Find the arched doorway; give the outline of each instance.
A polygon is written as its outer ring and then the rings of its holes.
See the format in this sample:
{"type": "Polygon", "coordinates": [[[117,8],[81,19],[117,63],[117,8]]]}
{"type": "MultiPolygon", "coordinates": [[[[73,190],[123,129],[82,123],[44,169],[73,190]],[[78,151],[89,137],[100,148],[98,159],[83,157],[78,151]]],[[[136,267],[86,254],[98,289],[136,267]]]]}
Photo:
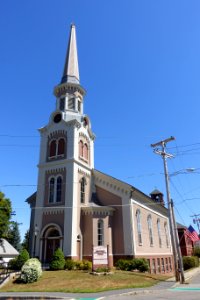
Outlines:
{"type": "Polygon", "coordinates": [[[50,226],[44,231],[43,238],[43,260],[45,263],[49,263],[54,253],[57,248],[61,248],[62,250],[62,238],[60,230],[56,227],[54,226],[50,226]]]}

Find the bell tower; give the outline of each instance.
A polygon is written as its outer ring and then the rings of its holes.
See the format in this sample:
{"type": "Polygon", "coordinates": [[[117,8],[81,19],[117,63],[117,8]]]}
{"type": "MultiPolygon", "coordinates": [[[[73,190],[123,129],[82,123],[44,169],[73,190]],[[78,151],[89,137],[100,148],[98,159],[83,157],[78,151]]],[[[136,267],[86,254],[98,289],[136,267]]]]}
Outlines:
{"type": "Polygon", "coordinates": [[[85,90],[80,84],[75,25],[71,25],[68,45],[63,74],[60,82],[54,89],[54,94],[56,98],[56,108],[51,114],[47,125],[39,130],[41,136],[40,153],[40,157],[38,167],[38,182],[34,212],[32,220],[32,255],[38,256],[42,262],[49,262],[56,248],[60,247],[63,251],[66,257],[82,259],[80,242],[82,235],[80,224],[81,222],[81,208],[85,206],[90,202],[91,196],[91,183],[92,171],[94,167],[94,141],[95,137],[91,129],[91,125],[89,117],[84,114],[84,102],[85,90]],[[38,229],[39,234],[34,235],[34,228],[38,229]]]}

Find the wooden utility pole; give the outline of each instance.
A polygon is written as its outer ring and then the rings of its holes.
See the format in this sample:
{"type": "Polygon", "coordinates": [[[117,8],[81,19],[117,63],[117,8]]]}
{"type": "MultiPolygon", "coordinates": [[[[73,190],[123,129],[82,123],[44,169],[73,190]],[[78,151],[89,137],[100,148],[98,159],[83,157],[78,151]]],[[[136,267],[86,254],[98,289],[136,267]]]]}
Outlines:
{"type": "Polygon", "coordinates": [[[170,231],[171,237],[172,245],[174,260],[174,266],[176,281],[181,281],[179,282],[184,283],[185,281],[181,254],[179,250],[178,251],[178,246],[180,249],[180,245],[178,240],[178,236],[176,233],[176,227],[175,218],[173,218],[172,205],[171,197],[170,194],[169,181],[169,177],[167,165],[167,158],[173,158],[173,155],[166,153],[166,144],[171,141],[175,140],[175,139],[172,135],[171,137],[153,144],[151,144],[151,147],[155,148],[154,153],[161,155],[163,159],[164,167],[165,180],[167,197],[168,208],[169,218],[170,231]],[[162,148],[157,148],[157,147],[161,147],[162,148]]]}

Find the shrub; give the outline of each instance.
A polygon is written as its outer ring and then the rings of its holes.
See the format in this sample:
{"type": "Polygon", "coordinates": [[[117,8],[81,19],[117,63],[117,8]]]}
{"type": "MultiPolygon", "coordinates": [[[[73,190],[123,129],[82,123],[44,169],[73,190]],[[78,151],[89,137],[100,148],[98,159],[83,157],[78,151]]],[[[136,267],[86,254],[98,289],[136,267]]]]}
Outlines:
{"type": "Polygon", "coordinates": [[[88,270],[92,269],[92,263],[90,261],[84,260],[82,261],[74,261],[75,268],[78,270],[88,270]]]}
{"type": "Polygon", "coordinates": [[[95,268],[95,272],[100,273],[107,273],[111,270],[107,267],[100,267],[96,269],[95,268]]]}
{"type": "Polygon", "coordinates": [[[184,256],[183,258],[183,262],[184,270],[187,270],[191,268],[198,267],[199,265],[199,261],[198,257],[192,256],[184,256]]]}
{"type": "Polygon", "coordinates": [[[193,256],[195,260],[195,267],[199,267],[199,257],[197,256],[193,256]]]}
{"type": "Polygon", "coordinates": [[[92,262],[91,262],[87,260],[79,261],[80,260],[76,261],[75,261],[69,258],[65,260],[65,269],[70,270],[91,270],[92,268],[92,262]]]}
{"type": "Polygon", "coordinates": [[[133,270],[134,267],[133,264],[132,260],[120,259],[116,262],[116,267],[121,270],[129,271],[133,270]]]}
{"type": "Polygon", "coordinates": [[[60,270],[64,269],[65,265],[65,260],[63,251],[59,248],[57,249],[56,249],[53,255],[50,265],[50,269],[53,270],[60,270]]]}
{"type": "Polygon", "coordinates": [[[15,258],[9,261],[8,267],[13,270],[21,270],[21,269],[24,264],[29,258],[29,254],[27,250],[26,249],[22,249],[24,250],[21,250],[19,255],[15,258]]]}
{"type": "Polygon", "coordinates": [[[27,260],[25,264],[23,266],[21,270],[21,280],[25,283],[29,283],[37,281],[38,279],[42,274],[42,270],[40,261],[36,258],[32,258],[28,260],[27,260]]]}
{"type": "Polygon", "coordinates": [[[83,260],[82,263],[82,270],[91,270],[92,268],[92,262],[91,262],[87,260],[83,260]]]}
{"type": "Polygon", "coordinates": [[[78,261],[74,261],[74,269],[78,270],[82,270],[82,261],[76,260],[78,261]]]}
{"type": "Polygon", "coordinates": [[[11,270],[19,270],[19,268],[17,266],[17,257],[12,259],[8,262],[8,268],[11,270]]]}
{"type": "Polygon", "coordinates": [[[194,250],[194,256],[196,256],[200,258],[200,247],[195,247],[194,250]]]}
{"type": "Polygon", "coordinates": [[[130,271],[136,270],[136,269],[142,272],[148,271],[149,268],[147,260],[144,258],[135,258],[131,260],[119,259],[116,263],[116,267],[121,270],[130,271]]]}
{"type": "Polygon", "coordinates": [[[137,270],[141,272],[145,272],[149,270],[149,267],[148,262],[145,258],[141,258],[139,259],[135,259],[135,265],[137,270]]]}
{"type": "Polygon", "coordinates": [[[67,270],[71,270],[75,269],[75,261],[73,261],[73,260],[68,258],[68,259],[65,260],[65,267],[63,267],[67,270]]]}

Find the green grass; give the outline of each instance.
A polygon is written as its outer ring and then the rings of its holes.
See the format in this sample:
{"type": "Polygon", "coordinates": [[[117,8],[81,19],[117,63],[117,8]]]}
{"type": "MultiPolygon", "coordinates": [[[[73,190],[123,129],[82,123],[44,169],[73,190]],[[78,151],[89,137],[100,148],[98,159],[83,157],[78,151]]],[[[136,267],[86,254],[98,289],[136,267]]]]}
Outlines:
{"type": "Polygon", "coordinates": [[[83,293],[100,292],[109,290],[129,288],[136,288],[149,287],[155,284],[159,281],[165,280],[170,277],[162,275],[155,275],[122,271],[114,271],[114,274],[106,275],[96,276],[84,271],[44,271],[42,276],[37,282],[28,284],[17,283],[17,279],[10,280],[1,290],[1,292],[55,292],[78,293],[83,293]]]}

